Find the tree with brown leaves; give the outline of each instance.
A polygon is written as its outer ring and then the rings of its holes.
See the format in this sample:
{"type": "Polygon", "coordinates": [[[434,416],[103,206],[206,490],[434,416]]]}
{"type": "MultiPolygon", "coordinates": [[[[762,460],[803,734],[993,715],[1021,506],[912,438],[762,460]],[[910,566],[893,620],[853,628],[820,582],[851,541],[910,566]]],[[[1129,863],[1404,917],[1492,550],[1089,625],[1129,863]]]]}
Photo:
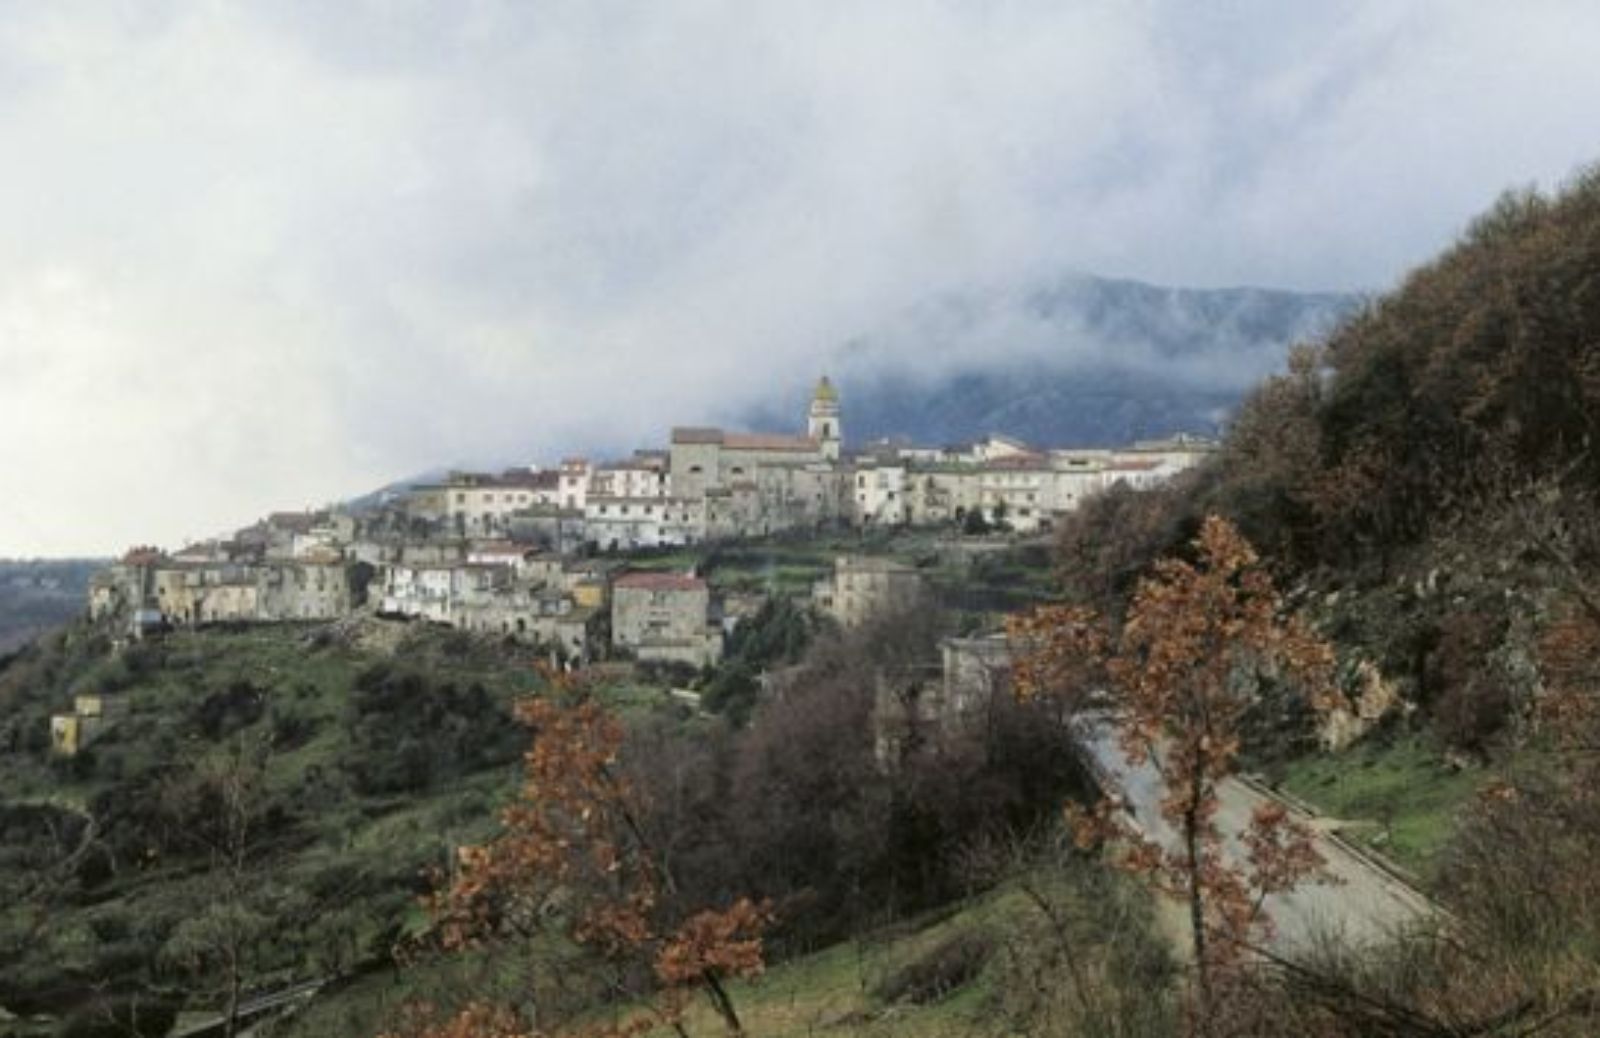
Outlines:
{"type": "MultiPolygon", "coordinates": [[[[483,845],[461,848],[454,873],[428,901],[437,941],[446,951],[551,933],[592,953],[607,972],[607,985],[617,998],[632,999],[641,993],[625,979],[647,967],[655,982],[655,997],[645,1000],[647,1014],[582,1034],[634,1035],[665,1025],[682,1035],[689,994],[705,992],[731,1035],[744,1030],[725,981],[759,974],[763,967],[762,935],[771,918],[767,906],[741,898],[725,909],[689,911],[679,903],[673,876],[645,837],[639,821],[643,797],[618,768],[625,735],[618,721],[564,678],[552,674],[553,692],[518,704],[517,717],[534,731],[534,743],[525,756],[525,778],[516,800],[503,811],[501,834],[483,845]]],[[[474,1004],[443,1020],[426,1011],[399,1032],[417,1038],[525,1038],[539,1033],[550,1021],[525,1021],[502,1007],[474,1004]]]]}
{"type": "Polygon", "coordinates": [[[1208,517],[1193,545],[1196,561],[1164,558],[1138,586],[1121,629],[1113,633],[1094,611],[1072,606],[1051,606],[1012,619],[1010,634],[1019,647],[1017,687],[1021,695],[1066,694],[1081,698],[1101,685],[1112,694],[1117,746],[1131,764],[1153,764],[1165,784],[1161,815],[1178,836],[1174,846],[1161,845],[1136,830],[1114,803],[1107,801],[1088,811],[1069,808],[1080,842],[1115,841],[1123,864],[1186,903],[1192,931],[1195,984],[1194,1022],[1200,1034],[1213,1034],[1216,971],[1234,962],[1268,922],[1262,912],[1262,901],[1317,875],[1323,864],[1307,831],[1276,804],[1262,805],[1241,837],[1243,861],[1229,861],[1217,821],[1219,783],[1237,769],[1243,719],[1266,681],[1295,681],[1319,709],[1333,704],[1332,650],[1298,618],[1285,615],[1282,601],[1253,549],[1227,521],[1208,517]]]}

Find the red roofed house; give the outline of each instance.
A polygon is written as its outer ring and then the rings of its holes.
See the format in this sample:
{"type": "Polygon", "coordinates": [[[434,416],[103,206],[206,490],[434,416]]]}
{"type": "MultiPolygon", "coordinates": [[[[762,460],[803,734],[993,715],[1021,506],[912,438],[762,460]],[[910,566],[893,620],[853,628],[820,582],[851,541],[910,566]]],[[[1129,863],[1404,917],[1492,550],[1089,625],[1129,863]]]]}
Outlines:
{"type": "Polygon", "coordinates": [[[700,666],[716,663],[722,654],[722,631],[711,624],[709,586],[693,574],[669,572],[630,572],[617,577],[612,584],[612,645],[631,651],[640,661],[668,661],[700,666]]]}

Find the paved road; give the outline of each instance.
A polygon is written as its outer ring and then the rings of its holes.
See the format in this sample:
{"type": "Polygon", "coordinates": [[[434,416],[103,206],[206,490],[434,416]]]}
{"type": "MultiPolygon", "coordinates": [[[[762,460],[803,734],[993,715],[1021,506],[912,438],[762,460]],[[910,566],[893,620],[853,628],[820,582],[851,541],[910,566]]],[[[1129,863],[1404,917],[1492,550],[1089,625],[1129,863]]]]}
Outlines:
{"type": "MultiPolygon", "coordinates": [[[[1315,840],[1330,872],[1342,883],[1306,885],[1286,894],[1269,897],[1263,906],[1273,923],[1272,951],[1285,956],[1307,951],[1320,937],[1334,933],[1357,945],[1373,943],[1417,923],[1437,910],[1424,896],[1326,834],[1318,832],[1315,840]]],[[[1173,848],[1179,843],[1176,831],[1161,817],[1159,805],[1165,787],[1154,764],[1131,765],[1122,753],[1109,726],[1103,721],[1086,721],[1080,724],[1080,738],[1109,788],[1121,794],[1139,826],[1151,838],[1173,848]]],[[[1241,780],[1229,778],[1218,785],[1220,804],[1217,823],[1225,838],[1224,851],[1234,861],[1243,861],[1244,851],[1236,839],[1247,827],[1254,809],[1269,798],[1241,780]]],[[[1291,807],[1291,813],[1303,821],[1311,820],[1291,807]]]]}
{"type": "MultiPolygon", "coordinates": [[[[291,1006],[310,999],[327,983],[327,979],[317,979],[293,984],[269,993],[242,1000],[239,1007],[238,1015],[242,1034],[259,1021],[291,1006]]],[[[173,1038],[213,1038],[224,1033],[226,1020],[220,1015],[212,1014],[179,1026],[173,1033],[173,1038]]]]}

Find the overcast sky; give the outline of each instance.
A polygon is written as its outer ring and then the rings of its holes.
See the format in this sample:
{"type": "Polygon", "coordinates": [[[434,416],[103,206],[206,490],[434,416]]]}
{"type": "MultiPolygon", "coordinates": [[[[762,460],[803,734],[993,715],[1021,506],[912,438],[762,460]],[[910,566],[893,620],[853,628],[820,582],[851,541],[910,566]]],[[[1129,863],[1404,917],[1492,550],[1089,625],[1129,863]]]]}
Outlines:
{"type": "Polygon", "coordinates": [[[1600,5],[1592,2],[1263,3],[739,0],[141,3],[0,0],[0,555],[103,553],[227,531],[268,510],[318,504],[459,458],[553,459],[572,446],[660,442],[669,423],[715,420],[762,393],[797,391],[838,343],[941,291],[1012,288],[1078,270],[1195,286],[1250,284],[1312,289],[1381,288],[1447,243],[1506,186],[1557,184],[1600,153],[1600,5]]]}

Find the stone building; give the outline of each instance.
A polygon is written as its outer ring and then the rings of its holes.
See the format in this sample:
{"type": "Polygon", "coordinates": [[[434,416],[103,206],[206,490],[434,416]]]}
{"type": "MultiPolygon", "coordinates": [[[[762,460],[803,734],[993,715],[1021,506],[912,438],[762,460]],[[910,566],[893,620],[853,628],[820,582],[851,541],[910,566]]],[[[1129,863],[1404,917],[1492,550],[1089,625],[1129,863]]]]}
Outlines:
{"type": "Polygon", "coordinates": [[[668,661],[700,666],[718,663],[722,648],[722,633],[712,622],[709,586],[692,574],[635,572],[621,575],[612,583],[612,641],[615,646],[631,651],[641,661],[668,661]]]}
{"type": "Polygon", "coordinates": [[[665,498],[671,495],[670,468],[670,456],[668,452],[651,450],[638,450],[630,459],[604,463],[596,467],[590,477],[587,496],[592,497],[630,499],[665,498]]]}
{"type": "Polygon", "coordinates": [[[498,475],[479,473],[452,473],[443,485],[419,487],[411,493],[430,497],[442,489],[445,500],[444,527],[460,536],[493,537],[506,533],[513,516],[531,511],[539,506],[556,506],[560,495],[561,473],[529,469],[509,469],[498,475]]]}
{"type": "Polygon", "coordinates": [[[155,569],[167,560],[167,556],[154,546],[139,546],[129,550],[116,563],[92,576],[90,587],[90,616],[93,621],[110,625],[132,625],[136,615],[155,608],[155,569]]]}
{"type": "Polygon", "coordinates": [[[918,465],[908,471],[904,487],[907,522],[938,525],[961,523],[969,513],[980,510],[982,470],[973,465],[949,462],[938,462],[918,465]]]}
{"type": "Polygon", "coordinates": [[[585,507],[593,469],[588,460],[580,457],[562,459],[557,474],[557,499],[555,503],[563,510],[581,512],[585,507]]]}
{"type": "Polygon", "coordinates": [[[941,679],[939,701],[930,705],[935,713],[948,721],[971,715],[982,709],[993,695],[1009,688],[1012,665],[1012,654],[1009,640],[1003,633],[981,637],[947,638],[941,642],[941,679]]]}
{"type": "Polygon", "coordinates": [[[129,702],[125,696],[93,693],[75,695],[72,712],[51,715],[51,749],[64,756],[75,755],[102,735],[112,725],[127,713],[129,702]]]}
{"type": "Polygon", "coordinates": [[[504,534],[520,544],[525,544],[541,550],[561,554],[572,554],[581,550],[589,538],[584,512],[580,509],[571,509],[563,505],[539,505],[509,516],[505,523],[504,534]]]}
{"type": "Polygon", "coordinates": [[[624,550],[694,544],[705,538],[705,501],[676,497],[623,497],[601,496],[591,491],[584,514],[585,534],[589,543],[604,551],[624,550]]]}
{"type": "Polygon", "coordinates": [[[836,558],[833,578],[818,583],[813,592],[814,603],[842,626],[848,628],[859,626],[876,615],[897,612],[913,607],[925,592],[921,574],[913,568],[897,561],[885,558],[841,556],[836,558]]]}
{"type": "Polygon", "coordinates": [[[807,412],[807,435],[730,432],[710,427],[680,427],[672,429],[669,462],[671,483],[675,493],[690,498],[705,496],[708,492],[756,482],[758,471],[767,466],[833,465],[841,461],[842,429],[838,393],[825,376],[817,386],[807,412]]]}
{"type": "Polygon", "coordinates": [[[1012,661],[1008,639],[1003,634],[983,637],[947,638],[940,643],[940,660],[903,668],[901,673],[876,675],[873,711],[873,734],[876,757],[882,766],[893,768],[908,750],[924,745],[969,737],[985,728],[998,697],[1008,696],[1012,661]]]}
{"type": "Polygon", "coordinates": [[[1055,479],[1055,472],[1048,458],[1042,454],[1018,452],[986,462],[983,466],[979,484],[979,505],[986,519],[992,523],[1003,520],[1019,533],[1030,533],[1049,526],[1052,516],[1048,510],[1055,479]]]}
{"type": "Polygon", "coordinates": [[[757,515],[751,526],[751,533],[764,535],[788,529],[816,529],[848,520],[850,514],[849,493],[849,474],[843,467],[829,463],[804,462],[764,465],[757,470],[755,482],[757,515]]]}
{"type": "Polygon", "coordinates": [[[671,482],[677,493],[689,497],[702,496],[707,492],[754,480],[757,470],[764,465],[820,462],[824,460],[821,444],[809,438],[778,434],[737,433],[709,427],[677,427],[671,432],[671,482]]]}
{"type": "Polygon", "coordinates": [[[859,462],[854,477],[854,506],[853,518],[861,525],[902,525],[910,521],[906,506],[907,469],[903,463],[874,461],[859,462]]]}

